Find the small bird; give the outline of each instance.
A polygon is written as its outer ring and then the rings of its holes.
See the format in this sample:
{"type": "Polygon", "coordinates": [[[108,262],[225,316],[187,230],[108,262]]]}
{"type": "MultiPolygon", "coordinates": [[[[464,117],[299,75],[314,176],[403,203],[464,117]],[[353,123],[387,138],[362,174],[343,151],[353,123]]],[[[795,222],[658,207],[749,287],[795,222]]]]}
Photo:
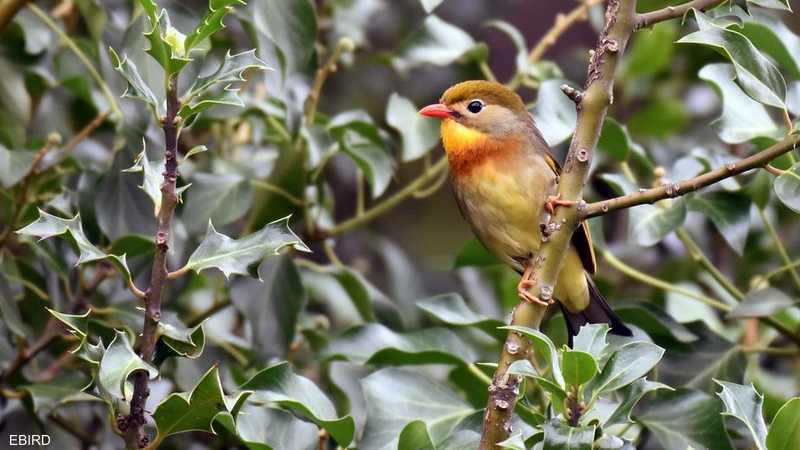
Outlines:
{"type": "MultiPolygon", "coordinates": [[[[575,202],[562,200],[556,194],[560,168],[519,95],[499,83],[480,80],[457,83],[445,91],[439,102],[422,108],[419,113],[425,116],[441,119],[441,136],[451,172],[451,180],[459,209],[482,244],[499,259],[522,274],[517,293],[522,301],[546,305],[554,303],[554,299],[540,300],[527,290],[533,285],[532,274],[533,263],[542,242],[542,232],[539,225],[545,213],[552,214],[557,207],[572,207],[575,202]]],[[[553,293],[565,317],[570,346],[580,327],[588,323],[608,323],[613,334],[632,336],[631,331],[610,308],[590,277],[596,270],[596,261],[588,228],[585,223],[573,235],[553,293]]]]}

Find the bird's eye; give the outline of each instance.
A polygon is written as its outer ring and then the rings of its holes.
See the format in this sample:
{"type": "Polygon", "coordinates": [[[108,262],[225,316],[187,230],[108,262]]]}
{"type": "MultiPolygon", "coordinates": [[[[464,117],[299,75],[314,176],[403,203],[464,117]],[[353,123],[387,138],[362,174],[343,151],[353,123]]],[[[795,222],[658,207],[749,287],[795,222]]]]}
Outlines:
{"type": "Polygon", "coordinates": [[[479,113],[482,109],[483,108],[483,104],[482,102],[478,100],[474,100],[468,104],[467,108],[471,113],[475,114],[479,113]]]}

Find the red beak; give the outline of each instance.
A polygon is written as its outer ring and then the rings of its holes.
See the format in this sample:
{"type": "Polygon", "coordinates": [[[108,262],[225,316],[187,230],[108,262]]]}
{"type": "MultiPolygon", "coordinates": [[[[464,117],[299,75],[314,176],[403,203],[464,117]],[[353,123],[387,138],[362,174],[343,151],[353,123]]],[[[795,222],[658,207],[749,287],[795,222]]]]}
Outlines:
{"type": "Polygon", "coordinates": [[[450,108],[443,104],[432,104],[427,106],[426,106],[419,111],[419,114],[430,117],[438,118],[443,119],[451,117],[453,112],[450,108]]]}

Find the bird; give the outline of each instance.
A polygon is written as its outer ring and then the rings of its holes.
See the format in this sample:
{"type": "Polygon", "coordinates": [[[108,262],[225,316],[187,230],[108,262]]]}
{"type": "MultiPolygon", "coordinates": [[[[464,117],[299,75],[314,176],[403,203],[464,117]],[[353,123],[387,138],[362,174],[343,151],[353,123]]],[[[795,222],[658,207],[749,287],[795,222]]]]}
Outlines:
{"type": "Polygon", "coordinates": [[[483,80],[471,80],[456,84],[446,90],[438,102],[421,108],[419,114],[441,120],[441,137],[450,171],[450,179],[458,208],[480,242],[500,260],[522,275],[516,290],[521,301],[547,306],[557,301],[565,319],[570,345],[582,326],[593,323],[607,323],[612,334],[632,337],[632,332],[612,310],[591,278],[597,267],[589,228],[585,222],[574,232],[551,297],[547,299],[540,299],[531,293],[534,262],[543,240],[541,223],[559,207],[574,207],[576,202],[561,199],[557,192],[561,168],[519,95],[500,83],[483,80]]]}

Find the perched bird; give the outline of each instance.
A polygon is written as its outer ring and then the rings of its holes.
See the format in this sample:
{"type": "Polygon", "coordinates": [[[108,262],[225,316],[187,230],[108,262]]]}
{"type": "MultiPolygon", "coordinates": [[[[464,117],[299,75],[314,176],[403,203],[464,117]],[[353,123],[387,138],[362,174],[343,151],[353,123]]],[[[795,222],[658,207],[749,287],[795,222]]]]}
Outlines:
{"type": "MultiPolygon", "coordinates": [[[[516,93],[499,83],[477,80],[459,83],[446,90],[439,102],[422,108],[419,113],[425,116],[442,119],[441,134],[451,173],[451,180],[459,209],[482,244],[498,258],[522,274],[518,287],[518,296],[525,302],[547,305],[553,303],[552,299],[546,302],[527,292],[533,283],[531,279],[532,264],[542,242],[542,233],[539,225],[546,212],[552,214],[556,207],[574,206],[574,202],[563,201],[556,194],[560,168],[520,97],[516,93]]],[[[607,304],[590,277],[597,268],[588,227],[584,224],[574,233],[555,287],[553,296],[558,302],[565,317],[570,342],[585,323],[608,323],[612,333],[627,336],[633,335],[607,304]]]]}

